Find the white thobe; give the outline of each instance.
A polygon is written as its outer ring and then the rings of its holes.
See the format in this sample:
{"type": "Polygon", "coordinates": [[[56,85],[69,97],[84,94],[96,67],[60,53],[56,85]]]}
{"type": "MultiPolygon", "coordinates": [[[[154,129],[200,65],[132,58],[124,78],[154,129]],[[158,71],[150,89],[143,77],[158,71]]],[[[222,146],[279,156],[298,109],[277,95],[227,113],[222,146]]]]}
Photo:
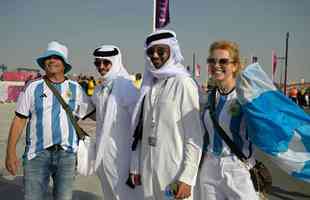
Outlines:
{"type": "Polygon", "coordinates": [[[144,198],[148,200],[158,200],[165,199],[164,194],[165,188],[174,181],[181,181],[191,186],[195,186],[199,162],[201,157],[202,141],[202,130],[200,121],[198,89],[194,81],[189,77],[174,77],[164,80],[158,80],[152,87],[145,97],[144,105],[143,132],[142,140],[139,151],[133,151],[140,154],[140,172],[142,176],[142,182],[144,193],[144,198]]]}
{"type": "MultiPolygon", "coordinates": [[[[102,160],[97,170],[98,176],[101,182],[104,200],[138,200],[143,199],[142,191],[141,188],[131,189],[125,184],[128,176],[130,161],[131,146],[132,138],[130,130],[130,122],[132,111],[136,102],[133,100],[138,98],[138,92],[133,85],[131,81],[122,78],[120,79],[114,80],[112,86],[110,83],[106,88],[101,85],[97,87],[93,96],[92,97],[92,101],[96,107],[96,149],[103,152],[102,160]],[[111,130],[103,130],[104,118],[108,97],[115,88],[122,92],[127,91],[126,95],[120,95],[115,97],[117,101],[117,115],[116,115],[112,125],[111,130]],[[132,96],[130,98],[126,98],[126,96],[132,96]],[[134,95],[137,98],[132,98],[134,95]],[[132,102],[127,102],[131,99],[132,102]]],[[[121,94],[119,93],[115,95],[121,94]]]]}

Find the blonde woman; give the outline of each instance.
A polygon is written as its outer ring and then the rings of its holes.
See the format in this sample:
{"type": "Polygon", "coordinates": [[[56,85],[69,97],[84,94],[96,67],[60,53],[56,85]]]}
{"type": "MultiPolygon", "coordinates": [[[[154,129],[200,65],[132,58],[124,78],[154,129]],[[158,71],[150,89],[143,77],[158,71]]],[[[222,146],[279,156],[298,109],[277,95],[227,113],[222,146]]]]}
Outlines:
{"type": "MultiPolygon", "coordinates": [[[[238,158],[231,150],[218,133],[219,131],[216,127],[211,118],[210,109],[213,105],[206,107],[203,113],[203,122],[209,137],[208,144],[205,144],[204,151],[203,162],[200,174],[200,191],[201,199],[216,200],[254,200],[258,199],[258,194],[255,190],[247,166],[242,162],[238,158]]],[[[250,167],[256,163],[252,153],[253,149],[251,142],[249,141],[244,120],[244,116],[237,100],[237,96],[235,88],[236,84],[236,78],[241,68],[241,65],[238,45],[230,41],[217,41],[210,45],[209,54],[207,61],[212,77],[215,81],[217,86],[214,93],[214,109],[213,113],[214,118],[229,137],[237,146],[247,158],[250,167]]],[[[212,95],[210,93],[208,102],[211,102],[212,95]]]]}

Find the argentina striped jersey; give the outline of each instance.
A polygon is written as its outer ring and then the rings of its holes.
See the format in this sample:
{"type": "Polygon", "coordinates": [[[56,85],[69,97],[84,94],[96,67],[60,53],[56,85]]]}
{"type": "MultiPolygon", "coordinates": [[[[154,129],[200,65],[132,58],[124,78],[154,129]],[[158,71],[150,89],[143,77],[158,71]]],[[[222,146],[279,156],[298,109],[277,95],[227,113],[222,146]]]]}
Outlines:
{"type": "MultiPolygon", "coordinates": [[[[56,97],[48,87],[42,78],[28,84],[18,98],[16,109],[16,114],[21,115],[28,118],[28,121],[26,131],[26,145],[24,157],[29,160],[35,157],[36,154],[55,144],[60,144],[65,151],[76,152],[78,139],[74,128],[69,118],[56,97]]],[[[77,82],[70,80],[66,80],[61,83],[53,83],[53,85],[58,91],[69,106],[75,116],[82,117],[92,110],[92,106],[89,102],[89,98],[85,95],[81,87],[77,82]]]]}
{"type": "MultiPolygon", "coordinates": [[[[216,97],[216,103],[215,110],[216,118],[219,124],[225,132],[246,156],[252,155],[252,146],[249,140],[248,135],[246,130],[246,126],[243,113],[239,103],[237,101],[236,93],[235,89],[226,95],[222,95],[217,90],[216,97]]],[[[206,131],[209,136],[208,143],[204,145],[204,151],[210,152],[217,156],[227,156],[232,155],[230,148],[226,144],[219,134],[218,131],[213,124],[208,108],[203,112],[203,118],[206,131]]],[[[210,100],[210,94],[209,97],[210,100]]]]}

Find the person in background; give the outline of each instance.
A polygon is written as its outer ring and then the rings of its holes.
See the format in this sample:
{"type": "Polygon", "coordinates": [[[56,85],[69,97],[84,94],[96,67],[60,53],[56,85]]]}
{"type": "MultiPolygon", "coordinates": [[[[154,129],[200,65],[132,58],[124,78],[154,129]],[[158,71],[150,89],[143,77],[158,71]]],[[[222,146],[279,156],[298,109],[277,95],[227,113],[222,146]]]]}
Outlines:
{"type": "Polygon", "coordinates": [[[175,33],[169,30],[160,30],[151,34],[146,38],[145,45],[145,55],[146,63],[140,98],[135,109],[133,117],[133,122],[134,138],[131,171],[130,176],[133,183],[138,186],[141,182],[144,193],[144,199],[149,200],[163,200],[168,198],[171,190],[175,199],[193,199],[193,188],[196,182],[199,162],[200,161],[203,136],[200,122],[198,89],[196,84],[186,69],[181,63],[183,59],[175,33]]]}
{"type": "Polygon", "coordinates": [[[305,101],[306,107],[309,107],[310,105],[310,88],[308,88],[307,90],[306,88],[305,97],[305,101]]]}
{"type": "Polygon", "coordinates": [[[302,107],[306,107],[306,98],[305,100],[306,88],[305,87],[301,87],[300,90],[300,106],[302,107]]]}
{"type": "Polygon", "coordinates": [[[289,92],[289,96],[293,102],[294,101],[297,105],[298,101],[297,99],[298,95],[298,88],[297,90],[296,86],[294,86],[290,88],[289,92]]]}
{"type": "Polygon", "coordinates": [[[142,74],[140,73],[136,73],[135,76],[134,84],[137,89],[140,89],[142,81],[142,74]]]}
{"type": "Polygon", "coordinates": [[[53,181],[53,199],[62,200],[71,200],[74,177],[75,177],[76,157],[78,138],[71,122],[65,111],[51,90],[47,86],[45,81],[49,81],[58,91],[72,110],[74,115],[81,118],[88,114],[89,106],[90,105],[87,97],[78,83],[67,79],[64,75],[70,71],[72,67],[68,62],[68,52],[67,47],[55,41],[49,43],[47,49],[42,56],[37,59],[37,63],[45,72],[45,77],[28,82],[20,96],[16,105],[15,116],[12,122],[9,134],[6,158],[6,168],[12,175],[16,175],[20,162],[17,155],[16,146],[27,122],[26,137],[26,145],[23,160],[25,195],[25,200],[38,200],[47,199],[50,177],[53,181]]]}
{"type": "Polygon", "coordinates": [[[87,93],[88,85],[87,77],[85,76],[80,76],[79,81],[78,81],[82,88],[85,93],[87,93]]]}
{"type": "Polygon", "coordinates": [[[92,96],[94,92],[96,84],[96,81],[95,81],[93,76],[92,76],[88,79],[87,86],[87,94],[88,96],[92,96]]]}
{"type": "Polygon", "coordinates": [[[25,82],[25,86],[26,85],[30,82],[28,81],[33,81],[31,80],[36,79],[31,75],[30,75],[25,82]]]}

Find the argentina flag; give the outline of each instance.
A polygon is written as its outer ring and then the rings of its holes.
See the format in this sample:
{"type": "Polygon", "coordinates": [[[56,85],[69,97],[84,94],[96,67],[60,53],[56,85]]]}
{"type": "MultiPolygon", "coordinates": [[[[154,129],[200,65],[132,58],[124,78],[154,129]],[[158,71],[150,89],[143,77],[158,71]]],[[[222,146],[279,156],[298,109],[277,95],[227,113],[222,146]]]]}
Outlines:
{"type": "Polygon", "coordinates": [[[250,140],[260,149],[269,155],[272,161],[278,166],[292,176],[310,183],[310,116],[302,109],[287,97],[277,90],[268,76],[262,69],[258,63],[253,63],[245,68],[237,79],[236,90],[238,95],[238,100],[241,105],[245,115],[250,140]]]}

